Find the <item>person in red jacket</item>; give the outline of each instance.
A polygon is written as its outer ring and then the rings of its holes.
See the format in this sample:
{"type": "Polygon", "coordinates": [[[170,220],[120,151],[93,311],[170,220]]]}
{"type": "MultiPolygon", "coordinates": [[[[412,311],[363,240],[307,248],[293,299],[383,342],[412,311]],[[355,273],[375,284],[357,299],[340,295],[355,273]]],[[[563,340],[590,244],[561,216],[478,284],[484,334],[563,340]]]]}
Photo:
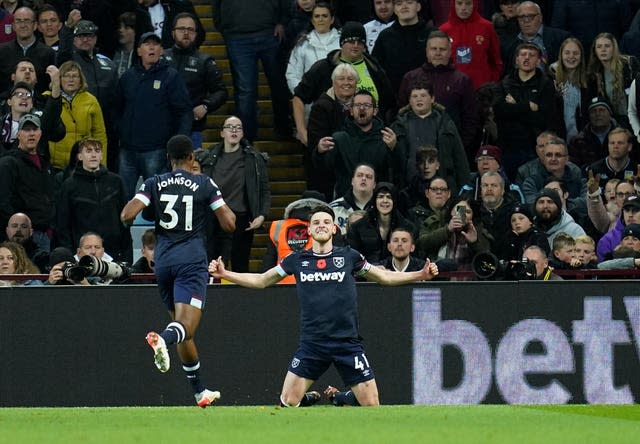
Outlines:
{"type": "Polygon", "coordinates": [[[500,80],[503,68],[503,63],[501,57],[499,40],[491,22],[481,17],[478,11],[478,0],[451,0],[452,5],[449,12],[449,20],[440,26],[440,29],[448,34],[452,41],[452,62],[456,68],[469,76],[475,89],[488,82],[496,82],[500,80]]]}

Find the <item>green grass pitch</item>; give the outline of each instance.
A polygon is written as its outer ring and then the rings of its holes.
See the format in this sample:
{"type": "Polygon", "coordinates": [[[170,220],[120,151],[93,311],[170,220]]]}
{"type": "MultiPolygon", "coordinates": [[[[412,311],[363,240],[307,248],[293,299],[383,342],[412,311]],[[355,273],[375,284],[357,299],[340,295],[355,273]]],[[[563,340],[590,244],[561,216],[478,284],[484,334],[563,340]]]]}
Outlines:
{"type": "Polygon", "coordinates": [[[207,443],[327,443],[423,443],[444,444],[489,443],[493,444],[510,443],[614,444],[640,443],[640,405],[618,406],[534,406],[483,405],[479,406],[383,406],[379,408],[338,408],[327,406],[293,409],[283,409],[270,406],[236,407],[213,407],[203,410],[196,407],[67,408],[0,408],[0,443],[23,444],[81,444],[106,443],[112,444],[207,443]]]}

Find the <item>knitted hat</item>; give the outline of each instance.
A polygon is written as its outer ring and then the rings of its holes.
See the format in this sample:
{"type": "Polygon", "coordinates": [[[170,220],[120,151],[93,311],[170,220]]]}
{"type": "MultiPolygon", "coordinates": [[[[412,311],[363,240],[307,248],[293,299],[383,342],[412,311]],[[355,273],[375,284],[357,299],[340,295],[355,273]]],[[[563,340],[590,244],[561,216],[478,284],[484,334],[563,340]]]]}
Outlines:
{"type": "Polygon", "coordinates": [[[521,214],[525,216],[529,219],[530,222],[533,222],[534,218],[533,219],[533,214],[530,207],[527,205],[516,205],[513,209],[511,213],[511,217],[515,214],[521,214]]]}
{"type": "Polygon", "coordinates": [[[628,236],[632,236],[640,240],[640,224],[628,224],[623,231],[622,237],[623,239],[628,236]]]}
{"type": "Polygon", "coordinates": [[[339,42],[341,47],[344,42],[350,42],[359,41],[366,44],[366,33],[364,27],[361,22],[350,21],[345,23],[341,29],[340,37],[339,42]]]}
{"type": "Polygon", "coordinates": [[[607,99],[603,97],[594,97],[589,101],[588,111],[590,111],[594,108],[598,106],[602,106],[606,108],[609,112],[611,114],[613,114],[611,107],[607,99]]]}
{"type": "Polygon", "coordinates": [[[534,208],[537,203],[538,200],[543,197],[547,197],[549,198],[557,205],[558,209],[562,209],[562,202],[560,196],[556,190],[554,189],[547,188],[543,188],[539,194],[537,196],[534,202],[534,208]]]}
{"type": "Polygon", "coordinates": [[[481,145],[477,151],[475,160],[478,161],[478,157],[479,158],[483,156],[487,156],[492,157],[499,163],[501,162],[501,151],[499,147],[492,145],[481,145]]]}

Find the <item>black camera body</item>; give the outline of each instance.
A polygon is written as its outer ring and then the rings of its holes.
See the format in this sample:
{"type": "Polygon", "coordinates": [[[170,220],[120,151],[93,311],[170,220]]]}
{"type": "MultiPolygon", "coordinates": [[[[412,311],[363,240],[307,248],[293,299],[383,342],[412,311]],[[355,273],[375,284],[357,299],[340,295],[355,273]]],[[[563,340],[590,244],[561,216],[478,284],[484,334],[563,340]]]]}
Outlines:
{"type": "Polygon", "coordinates": [[[65,279],[75,282],[79,282],[88,277],[98,277],[107,280],[123,281],[127,279],[131,276],[131,270],[128,264],[122,263],[104,261],[94,256],[87,255],[80,258],[78,263],[68,261],[63,263],[61,270],[65,279]]]}
{"type": "Polygon", "coordinates": [[[532,280],[536,279],[537,275],[535,264],[527,259],[505,261],[507,260],[498,260],[496,256],[489,252],[483,252],[477,254],[472,261],[472,269],[476,275],[481,280],[532,280]]]}

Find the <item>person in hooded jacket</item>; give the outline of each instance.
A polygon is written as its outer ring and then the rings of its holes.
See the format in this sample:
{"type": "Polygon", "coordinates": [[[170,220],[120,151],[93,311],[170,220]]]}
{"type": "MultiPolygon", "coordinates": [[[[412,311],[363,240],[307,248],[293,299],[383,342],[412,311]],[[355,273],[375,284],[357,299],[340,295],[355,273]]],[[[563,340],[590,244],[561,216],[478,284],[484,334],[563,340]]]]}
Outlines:
{"type": "Polygon", "coordinates": [[[510,219],[511,231],[496,245],[492,249],[498,259],[520,261],[526,248],[532,245],[536,245],[543,249],[548,257],[550,251],[550,247],[545,233],[539,231],[533,223],[533,213],[528,205],[517,205],[512,211],[510,219]]]}
{"type": "Polygon", "coordinates": [[[449,20],[439,28],[448,34],[452,41],[452,62],[456,68],[470,77],[475,89],[488,82],[496,82],[500,80],[503,69],[503,63],[500,52],[500,45],[496,31],[488,20],[481,17],[478,11],[478,0],[451,0],[451,7],[449,13],[449,20]]]}

